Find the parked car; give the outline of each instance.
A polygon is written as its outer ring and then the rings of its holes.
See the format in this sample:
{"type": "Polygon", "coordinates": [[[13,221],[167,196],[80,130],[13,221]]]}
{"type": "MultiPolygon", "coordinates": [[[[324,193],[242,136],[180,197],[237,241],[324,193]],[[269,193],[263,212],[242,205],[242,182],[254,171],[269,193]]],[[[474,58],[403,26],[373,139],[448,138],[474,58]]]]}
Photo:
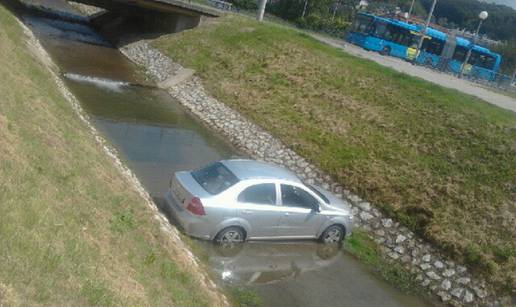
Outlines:
{"type": "Polygon", "coordinates": [[[319,239],[326,243],[334,243],[342,241],[353,229],[353,220],[349,204],[321,188],[303,183],[295,174],[281,167],[256,161],[239,159],[219,161],[198,170],[176,172],[170,181],[170,189],[165,196],[165,200],[173,215],[186,234],[202,239],[213,240],[222,244],[233,244],[247,240],[294,239],[319,239]]]}

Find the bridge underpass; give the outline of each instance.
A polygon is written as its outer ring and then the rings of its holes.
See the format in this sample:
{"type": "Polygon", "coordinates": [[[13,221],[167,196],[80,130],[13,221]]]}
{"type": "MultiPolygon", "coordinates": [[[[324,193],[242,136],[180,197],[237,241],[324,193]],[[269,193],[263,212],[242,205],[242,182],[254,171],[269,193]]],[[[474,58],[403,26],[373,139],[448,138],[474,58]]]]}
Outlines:
{"type": "Polygon", "coordinates": [[[105,36],[116,44],[121,45],[132,42],[134,40],[144,38],[153,38],[164,33],[174,33],[193,28],[199,25],[204,18],[215,17],[220,16],[220,12],[213,8],[185,0],[74,0],[68,2],[74,2],[91,6],[103,9],[101,12],[90,16],[90,21],[93,26],[105,36]]]}

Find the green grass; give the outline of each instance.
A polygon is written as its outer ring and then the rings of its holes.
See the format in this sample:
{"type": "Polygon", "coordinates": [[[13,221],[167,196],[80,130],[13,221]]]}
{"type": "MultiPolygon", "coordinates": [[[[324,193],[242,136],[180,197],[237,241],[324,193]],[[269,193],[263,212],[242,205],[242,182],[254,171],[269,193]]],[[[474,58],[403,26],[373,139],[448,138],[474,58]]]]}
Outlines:
{"type": "Polygon", "coordinates": [[[162,231],[152,212],[95,141],[88,128],[77,116],[68,102],[61,96],[46,67],[29,51],[23,31],[10,12],[0,5],[0,244],[0,305],[62,305],[66,306],[99,305],[105,306],[114,305],[140,306],[144,305],[211,306],[209,292],[201,287],[174,242],[162,231]]]}
{"type": "Polygon", "coordinates": [[[409,293],[424,293],[423,289],[418,284],[415,275],[398,263],[387,262],[382,256],[377,244],[365,233],[357,229],[346,241],[346,250],[363,262],[373,267],[380,276],[387,281],[402,291],[409,293]]]}
{"type": "Polygon", "coordinates": [[[354,57],[317,41],[303,33],[270,23],[260,24],[249,18],[229,15],[206,23],[197,29],[159,38],[154,44],[176,61],[197,71],[211,94],[263,127],[332,176],[335,180],[376,205],[459,260],[470,262],[472,268],[486,272],[488,277],[502,287],[512,288],[516,279],[515,226],[516,205],[516,114],[490,105],[476,98],[383,67],[372,62],[354,57]]]}
{"type": "Polygon", "coordinates": [[[237,287],[231,289],[230,293],[233,300],[235,306],[242,307],[260,307],[265,305],[260,297],[255,291],[243,288],[237,287]]]}

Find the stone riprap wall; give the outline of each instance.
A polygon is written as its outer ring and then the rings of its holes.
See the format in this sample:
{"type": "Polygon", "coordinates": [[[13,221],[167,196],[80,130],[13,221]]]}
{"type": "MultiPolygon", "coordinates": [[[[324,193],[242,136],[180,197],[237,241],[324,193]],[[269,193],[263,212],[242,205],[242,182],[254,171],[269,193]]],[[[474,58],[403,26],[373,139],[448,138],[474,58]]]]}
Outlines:
{"type": "MultiPolygon", "coordinates": [[[[302,157],[287,147],[263,129],[232,109],[208,95],[205,91],[199,78],[194,76],[187,80],[167,87],[166,90],[185,107],[209,126],[224,135],[237,147],[256,159],[281,165],[293,171],[307,183],[313,183],[331,191],[351,204],[356,226],[366,231],[380,247],[384,257],[389,261],[400,263],[414,274],[420,285],[439,297],[444,302],[455,305],[498,306],[501,302],[488,288],[485,281],[473,277],[466,267],[457,264],[441,255],[438,250],[426,243],[405,227],[385,216],[370,203],[351,193],[302,157]]],[[[148,41],[140,41],[119,48],[123,53],[135,63],[146,68],[149,76],[159,83],[167,85],[166,80],[181,72],[182,67],[149,45],[148,41]]]]}

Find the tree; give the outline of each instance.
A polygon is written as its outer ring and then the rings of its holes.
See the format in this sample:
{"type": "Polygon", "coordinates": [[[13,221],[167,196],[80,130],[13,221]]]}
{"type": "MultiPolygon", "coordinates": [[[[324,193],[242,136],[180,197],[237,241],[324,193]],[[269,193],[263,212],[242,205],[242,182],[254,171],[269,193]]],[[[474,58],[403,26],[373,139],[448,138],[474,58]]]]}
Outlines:
{"type": "Polygon", "coordinates": [[[512,75],[512,74],[516,68],[516,40],[512,40],[503,45],[498,46],[493,48],[495,52],[499,52],[502,56],[502,72],[506,74],[512,75]]]}

